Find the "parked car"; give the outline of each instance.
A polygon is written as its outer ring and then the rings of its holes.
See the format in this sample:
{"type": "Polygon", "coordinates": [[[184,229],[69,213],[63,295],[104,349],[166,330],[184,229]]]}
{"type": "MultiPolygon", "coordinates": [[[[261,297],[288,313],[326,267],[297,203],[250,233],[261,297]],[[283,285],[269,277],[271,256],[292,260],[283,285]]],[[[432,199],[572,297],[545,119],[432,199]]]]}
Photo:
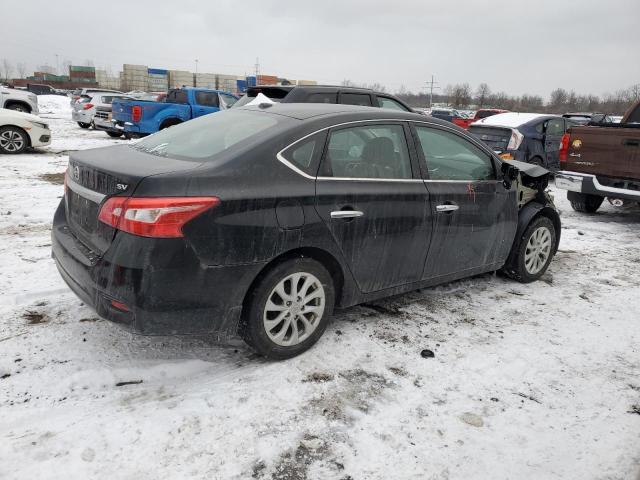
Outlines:
{"type": "Polygon", "coordinates": [[[502,113],[508,113],[509,111],[508,110],[500,109],[487,108],[485,109],[480,109],[476,111],[474,116],[473,118],[474,122],[481,120],[488,117],[502,113]]]}
{"type": "Polygon", "coordinates": [[[469,276],[501,269],[519,282],[531,282],[543,275],[556,251],[560,236],[560,219],[546,190],[549,172],[540,167],[517,162],[504,162],[480,141],[448,123],[411,113],[345,105],[291,104],[264,104],[208,115],[162,131],[134,144],[72,152],[66,175],[66,190],[52,223],[52,253],[60,273],[71,289],[101,316],[144,333],[214,334],[221,340],[239,336],[264,356],[279,359],[291,357],[311,347],[322,334],[333,310],[469,276]]]}
{"type": "Polygon", "coordinates": [[[414,111],[411,107],[392,95],[363,88],[340,86],[331,86],[280,85],[276,86],[258,86],[248,88],[246,93],[233,107],[239,108],[253,101],[259,93],[278,103],[315,103],[356,105],[382,108],[410,112],[414,111]]]}
{"type": "Polygon", "coordinates": [[[238,100],[236,96],[223,91],[200,88],[185,87],[170,90],[164,102],[158,102],[142,100],[115,100],[112,105],[112,114],[114,127],[121,130],[126,138],[141,137],[195,118],[229,108],[238,100]]]}
{"type": "Polygon", "coordinates": [[[622,205],[628,202],[640,202],[640,100],[626,112],[620,123],[605,123],[598,126],[574,126],[562,137],[560,156],[561,171],[556,176],[556,187],[567,190],[567,197],[575,211],[589,213],[596,212],[606,197],[615,205],[622,205]]]}
{"type": "Polygon", "coordinates": [[[72,106],[72,119],[77,122],[80,127],[86,129],[90,127],[95,127],[94,123],[94,119],[97,109],[99,106],[103,107],[111,104],[114,99],[119,99],[126,100],[129,98],[121,94],[118,94],[107,91],[108,92],[95,91],[97,92],[91,92],[79,98],[72,106]]]}
{"type": "Polygon", "coordinates": [[[123,94],[123,92],[117,90],[105,89],[97,87],[92,88],[88,88],[76,89],[71,93],[70,98],[70,103],[72,107],[76,101],[77,101],[81,98],[96,92],[112,93],[123,94]]]}
{"type": "Polygon", "coordinates": [[[613,116],[603,113],[588,113],[582,112],[580,113],[566,113],[562,115],[565,118],[571,119],[573,121],[578,125],[596,124],[607,123],[615,123],[613,116]]]}
{"type": "Polygon", "coordinates": [[[56,94],[56,90],[49,85],[41,84],[33,84],[29,83],[26,90],[36,95],[41,95],[56,94]]]}
{"type": "Polygon", "coordinates": [[[21,153],[31,147],[39,147],[49,145],[51,141],[51,133],[48,124],[38,116],[14,110],[2,108],[0,111],[0,153],[9,154],[16,154],[21,153]]]}
{"type": "Polygon", "coordinates": [[[108,94],[100,94],[93,98],[91,102],[95,102],[95,112],[93,118],[93,129],[105,131],[110,137],[116,138],[122,136],[122,130],[115,128],[112,121],[112,102],[115,100],[132,100],[131,98],[124,95],[108,94]]]}
{"type": "Polygon", "coordinates": [[[559,168],[559,157],[560,141],[567,129],[576,124],[573,120],[554,115],[509,112],[491,116],[473,123],[468,130],[495,151],[500,153],[503,159],[516,160],[542,166],[546,168],[555,169],[559,168]]]}
{"type": "Polygon", "coordinates": [[[33,93],[22,90],[15,89],[4,87],[0,87],[0,108],[4,108],[21,112],[37,114],[38,112],[38,103],[37,96],[33,93]]]}
{"type": "Polygon", "coordinates": [[[473,121],[472,119],[467,117],[457,110],[453,109],[435,108],[431,110],[430,115],[435,118],[450,122],[466,130],[473,121]]]}

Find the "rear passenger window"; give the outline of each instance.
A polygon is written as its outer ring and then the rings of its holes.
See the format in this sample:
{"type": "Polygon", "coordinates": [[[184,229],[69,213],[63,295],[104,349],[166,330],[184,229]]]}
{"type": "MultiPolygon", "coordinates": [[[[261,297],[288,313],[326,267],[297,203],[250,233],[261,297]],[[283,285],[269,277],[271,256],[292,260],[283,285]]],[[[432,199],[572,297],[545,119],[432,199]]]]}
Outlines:
{"type": "Polygon", "coordinates": [[[432,128],[416,126],[417,135],[426,161],[430,180],[465,180],[478,181],[495,179],[495,173],[491,157],[467,140],[457,135],[432,128]]]}
{"type": "Polygon", "coordinates": [[[396,101],[390,98],[378,96],[377,98],[378,106],[381,108],[396,110],[403,111],[409,111],[403,105],[396,101]]]}
{"type": "Polygon", "coordinates": [[[317,171],[318,160],[322,152],[326,136],[326,132],[322,132],[312,136],[293,145],[282,153],[283,158],[308,175],[316,176],[317,171]]]}
{"type": "Polygon", "coordinates": [[[564,119],[552,119],[547,121],[545,133],[548,135],[556,135],[560,136],[563,135],[565,130],[564,125],[564,119]]]}
{"type": "Polygon", "coordinates": [[[186,91],[182,90],[174,90],[169,92],[166,98],[166,103],[188,104],[188,97],[186,91]]]}
{"type": "Polygon", "coordinates": [[[370,94],[342,93],[340,97],[340,103],[343,104],[353,105],[368,106],[372,106],[370,94]]]}
{"type": "Polygon", "coordinates": [[[337,92],[331,93],[327,93],[321,92],[323,93],[313,93],[309,94],[307,98],[306,103],[318,103],[337,104],[337,92]]]}
{"type": "Polygon", "coordinates": [[[345,178],[376,179],[408,179],[412,178],[411,166],[403,125],[371,125],[354,127],[331,131],[327,152],[322,169],[322,176],[345,178]]]}
{"type": "Polygon", "coordinates": [[[218,93],[212,92],[204,92],[196,92],[195,99],[196,97],[196,103],[203,106],[218,107],[219,105],[219,100],[218,93]]]}

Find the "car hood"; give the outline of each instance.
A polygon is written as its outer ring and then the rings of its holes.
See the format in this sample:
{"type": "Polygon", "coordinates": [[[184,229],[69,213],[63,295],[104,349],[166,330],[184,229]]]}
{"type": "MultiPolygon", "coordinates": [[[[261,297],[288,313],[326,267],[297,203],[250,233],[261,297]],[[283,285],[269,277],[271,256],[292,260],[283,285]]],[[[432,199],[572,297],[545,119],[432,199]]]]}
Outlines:
{"type": "Polygon", "coordinates": [[[0,111],[0,118],[17,118],[28,121],[32,121],[42,123],[43,119],[35,115],[2,108],[0,111]]]}
{"type": "Polygon", "coordinates": [[[521,172],[532,178],[538,178],[543,176],[549,174],[549,170],[548,170],[541,166],[519,161],[513,160],[509,160],[508,163],[514,166],[521,172]]]}

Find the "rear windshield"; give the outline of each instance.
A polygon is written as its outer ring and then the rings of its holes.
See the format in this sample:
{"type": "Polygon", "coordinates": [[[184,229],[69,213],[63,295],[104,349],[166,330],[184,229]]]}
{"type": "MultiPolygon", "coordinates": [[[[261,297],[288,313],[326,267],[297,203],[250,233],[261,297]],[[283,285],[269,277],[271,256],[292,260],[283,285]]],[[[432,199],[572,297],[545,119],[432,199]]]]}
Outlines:
{"type": "Polygon", "coordinates": [[[255,112],[244,110],[229,110],[207,115],[161,131],[146,138],[131,147],[154,155],[194,159],[206,159],[224,151],[237,144],[256,140],[260,135],[276,125],[290,121],[287,117],[272,115],[262,112],[255,112]]]}
{"type": "Polygon", "coordinates": [[[250,102],[260,93],[266,96],[270,99],[275,102],[280,102],[290,91],[289,89],[285,89],[276,87],[262,87],[260,88],[252,88],[248,89],[247,93],[234,104],[234,108],[240,107],[250,102]]]}
{"type": "Polygon", "coordinates": [[[475,118],[480,119],[486,118],[494,115],[498,113],[499,112],[491,111],[478,111],[475,116],[475,118]]]}

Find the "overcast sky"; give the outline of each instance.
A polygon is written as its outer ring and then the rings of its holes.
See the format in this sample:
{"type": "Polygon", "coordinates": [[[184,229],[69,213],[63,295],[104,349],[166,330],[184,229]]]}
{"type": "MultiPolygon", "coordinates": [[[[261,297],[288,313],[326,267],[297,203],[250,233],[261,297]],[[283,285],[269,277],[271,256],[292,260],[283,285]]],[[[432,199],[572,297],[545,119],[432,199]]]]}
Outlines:
{"type": "Polygon", "coordinates": [[[35,66],[67,59],[78,65],[90,58],[98,68],[109,67],[117,73],[124,63],[136,63],[158,68],[195,70],[195,58],[200,72],[251,74],[258,56],[261,73],[336,84],[347,78],[357,83],[381,83],[393,92],[403,86],[412,91],[423,89],[433,73],[440,85],[468,82],[474,89],[484,81],[495,91],[546,95],[557,86],[583,93],[601,94],[640,83],[640,38],[638,31],[640,0],[489,0],[389,1],[278,0],[210,1],[114,0],[92,7],[92,2],[23,0],[2,5],[4,20],[0,29],[0,58],[8,58],[12,63],[25,62],[31,72],[35,66]]]}

